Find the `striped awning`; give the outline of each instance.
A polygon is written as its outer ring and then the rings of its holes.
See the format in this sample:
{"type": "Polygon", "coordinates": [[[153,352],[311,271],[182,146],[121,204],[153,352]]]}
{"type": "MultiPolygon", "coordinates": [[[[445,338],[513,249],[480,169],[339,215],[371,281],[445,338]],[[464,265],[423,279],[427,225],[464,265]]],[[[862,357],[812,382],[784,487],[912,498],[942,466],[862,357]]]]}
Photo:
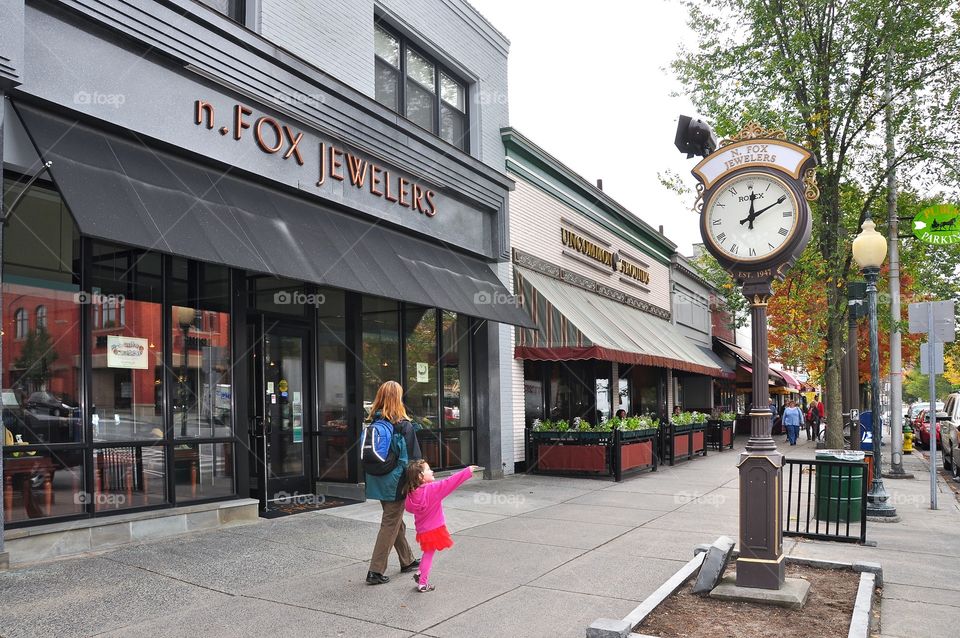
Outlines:
{"type": "Polygon", "coordinates": [[[537,326],[536,330],[518,328],[515,357],[521,359],[558,361],[594,359],[666,368],[724,378],[734,378],[733,371],[712,350],[689,339],[675,325],[640,310],[517,265],[515,269],[516,289],[522,296],[522,304],[537,326]]]}

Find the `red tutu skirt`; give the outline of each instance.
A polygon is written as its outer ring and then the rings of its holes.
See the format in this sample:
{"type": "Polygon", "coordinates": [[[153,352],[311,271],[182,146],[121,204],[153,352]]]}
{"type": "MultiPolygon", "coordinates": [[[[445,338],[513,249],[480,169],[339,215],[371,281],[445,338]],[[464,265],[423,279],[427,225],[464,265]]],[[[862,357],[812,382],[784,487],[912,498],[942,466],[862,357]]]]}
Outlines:
{"type": "Polygon", "coordinates": [[[425,532],[416,534],[416,539],[422,551],[430,551],[443,550],[452,547],[454,543],[445,525],[439,527],[425,532]]]}

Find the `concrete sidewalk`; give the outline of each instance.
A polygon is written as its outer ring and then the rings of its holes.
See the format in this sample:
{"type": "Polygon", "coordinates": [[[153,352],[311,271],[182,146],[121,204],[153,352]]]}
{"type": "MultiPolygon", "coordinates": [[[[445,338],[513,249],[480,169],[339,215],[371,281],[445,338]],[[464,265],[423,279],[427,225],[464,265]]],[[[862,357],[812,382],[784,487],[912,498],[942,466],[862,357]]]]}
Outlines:
{"type": "MultiPolygon", "coordinates": [[[[370,588],[363,583],[378,524],[380,508],[375,502],[270,520],[226,530],[206,532],[0,573],[0,635],[10,638],[25,636],[272,636],[583,636],[585,627],[598,617],[623,617],[692,556],[694,545],[738,533],[737,453],[726,451],[624,481],[518,476],[496,481],[471,481],[445,501],[445,512],[457,546],[437,557],[432,578],[437,591],[418,595],[408,574],[399,575],[395,555],[391,557],[390,583],[370,588]]],[[[787,539],[787,554],[846,561],[867,560],[883,564],[882,635],[892,637],[955,636],[960,609],[960,509],[949,487],[940,482],[940,511],[930,511],[927,467],[917,454],[905,461],[917,479],[885,482],[903,519],[899,524],[868,523],[868,535],[877,547],[787,539]]],[[[797,447],[781,447],[791,457],[812,457],[813,445],[803,442],[797,447]]]]}

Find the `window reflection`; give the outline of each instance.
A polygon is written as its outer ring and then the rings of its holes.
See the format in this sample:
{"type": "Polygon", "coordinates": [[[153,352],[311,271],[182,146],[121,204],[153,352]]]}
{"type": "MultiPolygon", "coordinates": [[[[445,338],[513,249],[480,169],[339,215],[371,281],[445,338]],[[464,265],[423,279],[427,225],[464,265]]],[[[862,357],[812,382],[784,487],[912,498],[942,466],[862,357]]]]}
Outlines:
{"type": "Polygon", "coordinates": [[[437,389],[437,326],[436,309],[410,305],[406,308],[405,319],[405,338],[407,371],[404,386],[405,394],[404,401],[411,418],[425,428],[431,429],[440,428],[437,389]]]}
{"type": "Polygon", "coordinates": [[[162,504],[166,501],[166,485],[165,449],[160,446],[124,446],[94,449],[93,453],[94,475],[94,490],[91,498],[96,511],[106,511],[162,504]]]}
{"type": "Polygon", "coordinates": [[[174,450],[174,480],[176,487],[177,502],[206,499],[232,495],[234,492],[233,461],[233,445],[229,443],[206,443],[204,444],[187,444],[177,445],[174,450]]]}
{"type": "Polygon", "coordinates": [[[347,361],[345,313],[345,294],[341,291],[322,289],[323,303],[318,307],[319,317],[319,328],[317,337],[319,352],[317,375],[319,379],[319,435],[316,440],[318,479],[322,481],[349,481],[349,456],[352,452],[353,431],[348,427],[346,387],[347,373],[347,361]]]}
{"type": "Polygon", "coordinates": [[[171,308],[172,351],[174,435],[179,438],[209,438],[230,436],[232,432],[232,364],[230,344],[230,326],[229,271],[225,267],[176,259],[171,263],[172,277],[170,286],[171,308]]]}
{"type": "Polygon", "coordinates": [[[95,243],[92,252],[93,270],[91,274],[92,288],[88,300],[99,310],[101,320],[92,328],[92,390],[91,423],[94,441],[158,440],[164,437],[162,410],[163,353],[161,292],[162,288],[161,255],[103,243],[95,243]]]}
{"type": "Polygon", "coordinates": [[[377,391],[382,383],[389,380],[400,381],[399,304],[395,301],[374,297],[364,297],[362,301],[362,370],[363,390],[362,395],[364,419],[368,415],[377,391]]]}

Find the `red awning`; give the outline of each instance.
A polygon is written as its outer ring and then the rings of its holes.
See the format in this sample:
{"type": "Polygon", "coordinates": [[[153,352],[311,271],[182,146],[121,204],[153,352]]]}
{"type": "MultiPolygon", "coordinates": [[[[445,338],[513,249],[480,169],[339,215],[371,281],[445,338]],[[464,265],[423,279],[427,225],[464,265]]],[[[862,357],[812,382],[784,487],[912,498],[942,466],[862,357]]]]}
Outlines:
{"type": "Polygon", "coordinates": [[[537,330],[518,329],[514,355],[520,359],[556,361],[593,359],[665,368],[729,379],[734,378],[734,373],[725,362],[706,345],[695,342],[686,336],[671,322],[612,299],[576,287],[541,273],[517,266],[514,271],[523,307],[537,325],[537,330]]]}

